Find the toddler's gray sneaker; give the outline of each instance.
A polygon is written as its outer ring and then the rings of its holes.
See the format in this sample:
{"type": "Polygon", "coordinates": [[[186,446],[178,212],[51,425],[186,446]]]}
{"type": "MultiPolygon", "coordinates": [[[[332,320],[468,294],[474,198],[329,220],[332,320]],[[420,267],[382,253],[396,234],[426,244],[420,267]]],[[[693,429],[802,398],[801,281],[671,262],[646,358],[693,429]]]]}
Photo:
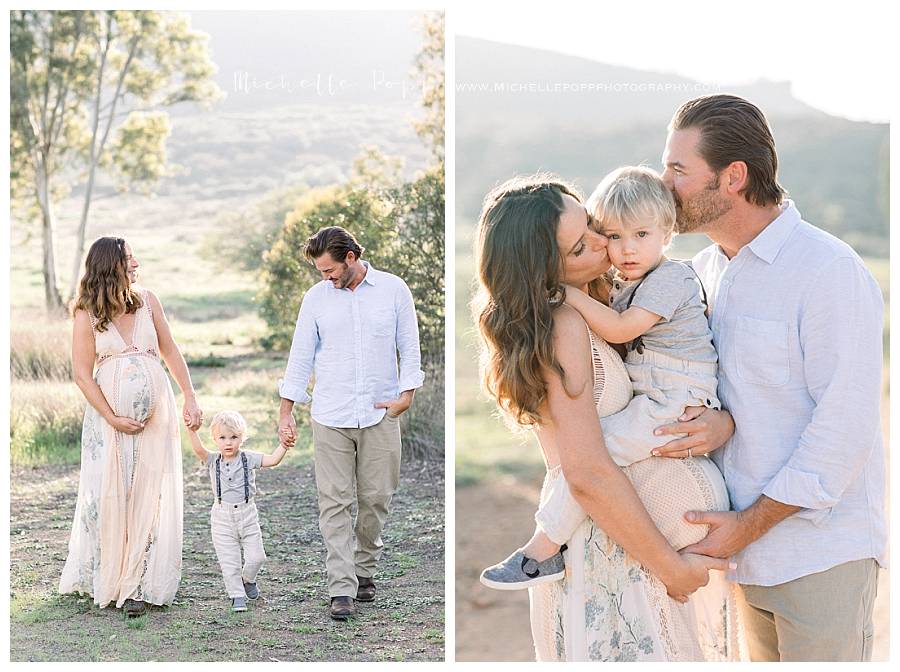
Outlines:
{"type": "Polygon", "coordinates": [[[519,549],[502,562],[484,570],[480,577],[481,583],[488,587],[499,590],[518,590],[562,579],[565,573],[565,565],[562,553],[565,547],[542,563],[527,557],[519,549]]]}
{"type": "Polygon", "coordinates": [[[244,582],[243,584],[247,598],[254,600],[258,599],[260,595],[260,592],[256,583],[257,582],[250,583],[244,582]]]}
{"type": "Polygon", "coordinates": [[[247,612],[247,602],[245,597],[236,597],[232,599],[232,612],[247,612]]]}

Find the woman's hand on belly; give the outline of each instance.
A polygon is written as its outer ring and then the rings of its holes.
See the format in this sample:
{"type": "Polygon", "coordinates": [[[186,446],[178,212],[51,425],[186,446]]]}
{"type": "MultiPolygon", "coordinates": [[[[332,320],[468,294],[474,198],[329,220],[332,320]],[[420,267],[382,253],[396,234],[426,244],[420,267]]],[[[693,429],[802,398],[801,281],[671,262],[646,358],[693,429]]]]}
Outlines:
{"type": "Polygon", "coordinates": [[[667,589],[669,596],[682,603],[686,602],[691,594],[708,583],[709,579],[708,572],[712,570],[726,570],[729,566],[729,560],[690,553],[681,553],[680,557],[681,561],[672,576],[660,577],[667,589]]]}
{"type": "Polygon", "coordinates": [[[144,424],[134,419],[122,416],[113,416],[107,419],[108,423],[117,431],[127,434],[132,435],[139,433],[144,429],[144,424]]]}

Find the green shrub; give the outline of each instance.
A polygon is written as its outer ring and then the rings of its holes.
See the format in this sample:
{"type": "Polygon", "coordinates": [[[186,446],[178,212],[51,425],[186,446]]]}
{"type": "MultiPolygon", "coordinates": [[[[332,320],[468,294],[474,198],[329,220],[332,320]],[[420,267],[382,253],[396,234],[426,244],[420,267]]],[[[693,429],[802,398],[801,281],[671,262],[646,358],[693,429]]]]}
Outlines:
{"type": "Polygon", "coordinates": [[[366,250],[364,256],[377,268],[389,271],[386,253],[398,232],[388,217],[390,205],[378,191],[342,186],[316,189],[307,192],[288,216],[272,247],[264,256],[261,289],[259,297],[260,313],[270,329],[262,344],[267,348],[284,350],[289,348],[301,300],[307,290],[322,279],[320,274],[303,256],[302,250],[307,238],[326,226],[341,226],[353,233],[366,250]]]}
{"type": "Polygon", "coordinates": [[[192,368],[196,367],[219,368],[227,366],[228,362],[226,358],[210,353],[206,355],[185,355],[185,359],[188,367],[192,368]]]}
{"type": "Polygon", "coordinates": [[[309,191],[288,216],[273,246],[265,255],[259,301],[261,315],[269,327],[263,343],[264,347],[286,350],[290,345],[301,300],[307,290],[321,280],[320,274],[303,256],[302,249],[307,238],[326,226],[342,226],[351,232],[365,249],[363,258],[369,260],[375,268],[396,274],[408,284],[415,301],[426,381],[404,423],[406,450],[415,457],[438,457],[444,454],[444,248],[445,228],[443,167],[436,166],[412,182],[398,183],[390,170],[378,173],[376,153],[365,154],[365,179],[357,178],[348,184],[309,191]]]}
{"type": "Polygon", "coordinates": [[[423,386],[417,390],[411,408],[402,417],[403,447],[405,457],[428,459],[440,459],[444,456],[445,428],[445,397],[444,384],[445,380],[443,362],[443,358],[439,363],[422,361],[426,376],[423,386]]]}

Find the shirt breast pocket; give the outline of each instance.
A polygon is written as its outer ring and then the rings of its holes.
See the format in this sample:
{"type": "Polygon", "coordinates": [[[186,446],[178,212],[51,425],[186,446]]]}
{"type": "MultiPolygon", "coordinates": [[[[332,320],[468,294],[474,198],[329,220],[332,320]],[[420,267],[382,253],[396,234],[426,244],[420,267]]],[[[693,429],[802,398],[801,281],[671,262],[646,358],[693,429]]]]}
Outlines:
{"type": "Polygon", "coordinates": [[[736,322],[735,345],[737,370],[738,376],[745,382],[752,384],[775,387],[787,384],[790,377],[789,323],[783,321],[765,320],[741,315],[736,322]]]}

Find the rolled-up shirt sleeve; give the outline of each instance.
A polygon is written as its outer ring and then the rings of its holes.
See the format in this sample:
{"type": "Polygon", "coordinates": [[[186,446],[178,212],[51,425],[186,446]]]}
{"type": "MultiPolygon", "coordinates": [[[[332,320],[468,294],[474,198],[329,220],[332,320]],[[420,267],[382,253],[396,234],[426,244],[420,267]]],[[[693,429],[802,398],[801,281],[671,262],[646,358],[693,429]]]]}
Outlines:
{"type": "Polygon", "coordinates": [[[282,383],[279,390],[280,397],[299,403],[307,403],[311,401],[311,396],[306,392],[313,371],[316,350],[319,342],[319,336],[315,318],[315,297],[312,291],[308,291],[304,296],[299,312],[292,341],[289,358],[282,383]]]}
{"type": "Polygon", "coordinates": [[[424,382],[424,373],[421,367],[421,358],[417,319],[412,295],[407,285],[401,281],[397,292],[396,301],[397,309],[396,342],[400,360],[399,367],[399,387],[400,391],[416,389],[422,386],[424,382]]]}
{"type": "Polygon", "coordinates": [[[883,301],[880,290],[872,277],[856,258],[842,256],[821,269],[804,302],[799,324],[804,370],[808,392],[815,404],[813,414],[788,462],[776,473],[763,490],[763,494],[774,500],[805,508],[796,515],[818,522],[830,517],[830,510],[841,498],[847,487],[857,479],[878,440],[881,429],[879,415],[882,359],[883,301]]]}

